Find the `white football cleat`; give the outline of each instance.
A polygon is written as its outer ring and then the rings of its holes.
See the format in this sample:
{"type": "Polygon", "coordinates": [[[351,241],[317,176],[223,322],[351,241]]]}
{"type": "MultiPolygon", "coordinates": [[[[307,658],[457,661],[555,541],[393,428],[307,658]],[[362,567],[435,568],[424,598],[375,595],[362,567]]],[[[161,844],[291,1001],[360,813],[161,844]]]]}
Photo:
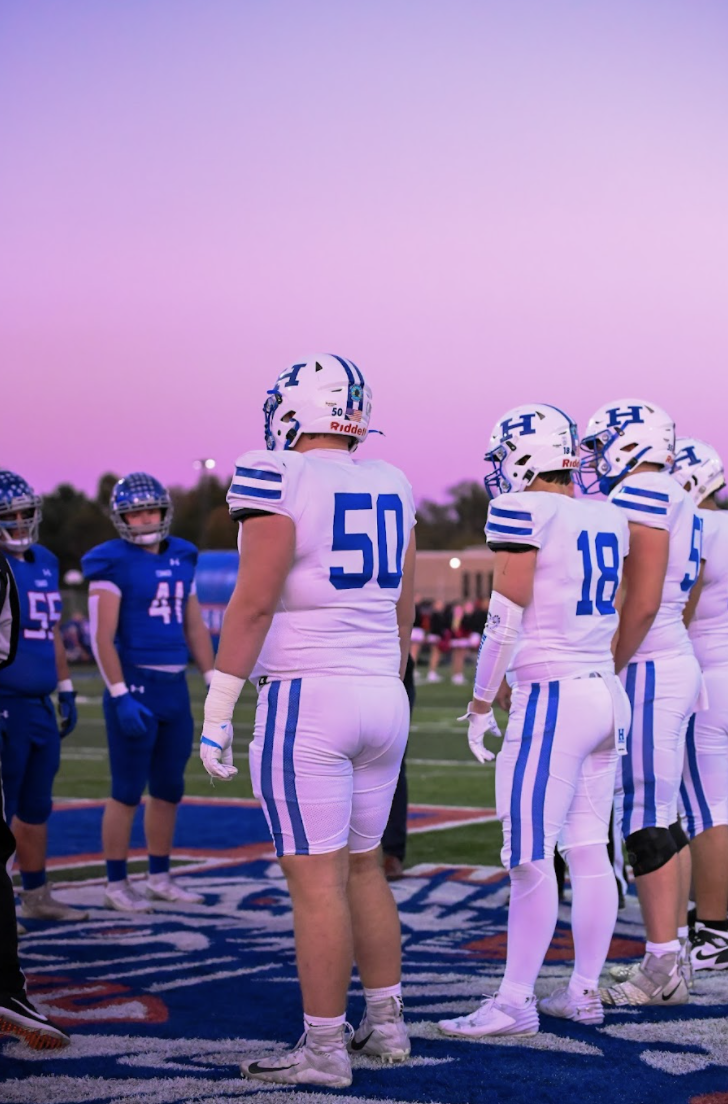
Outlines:
{"type": "Polygon", "coordinates": [[[443,1034],[468,1038],[482,1038],[492,1036],[529,1036],[537,1034],[539,1029],[539,1019],[536,1000],[534,995],[522,1006],[509,1005],[502,1001],[497,994],[488,998],[472,1013],[449,1020],[438,1021],[438,1028],[443,1034]]]}
{"type": "Polygon", "coordinates": [[[688,943],[688,954],[691,965],[692,971],[713,970],[723,970],[728,969],[728,932],[718,930],[702,925],[695,930],[692,946],[688,943]]]}
{"type": "Polygon", "coordinates": [[[46,881],[44,884],[31,890],[20,890],[19,894],[21,902],[20,914],[23,918],[68,921],[80,921],[88,918],[88,912],[68,906],[56,898],[52,896],[50,884],[46,881]]]}
{"type": "Polygon", "coordinates": [[[542,998],[538,1001],[538,1011],[548,1015],[590,1025],[597,1025],[604,1022],[604,1013],[598,990],[586,990],[578,996],[569,991],[568,985],[564,985],[554,990],[549,996],[542,998]]]}
{"type": "Polygon", "coordinates": [[[354,1033],[348,1045],[350,1053],[379,1058],[386,1063],[402,1062],[409,1058],[411,1051],[409,1035],[404,1019],[401,998],[391,997],[367,1004],[365,1012],[359,1027],[354,1033]]]}
{"type": "Polygon", "coordinates": [[[127,879],[107,883],[104,894],[104,905],[122,912],[151,912],[151,904],[134,889],[127,879]]]}
{"type": "Polygon", "coordinates": [[[199,904],[204,903],[205,898],[200,894],[185,889],[180,885],[168,874],[154,875],[149,877],[145,884],[145,891],[148,897],[154,900],[161,900],[173,903],[188,904],[199,904]]]}
{"type": "Polygon", "coordinates": [[[346,1028],[342,1028],[336,1039],[329,1042],[313,1041],[308,1033],[304,1033],[294,1049],[278,1057],[262,1058],[241,1063],[241,1076],[266,1082],[285,1085],[308,1084],[334,1088],[348,1087],[352,1082],[351,1062],[344,1039],[346,1028]]]}
{"type": "Polygon", "coordinates": [[[599,989],[602,1003],[613,1006],[672,1005],[687,1003],[689,999],[689,989],[681,970],[680,955],[676,952],[658,956],[648,952],[644,957],[637,971],[631,974],[627,980],[612,987],[599,989]]]}
{"type": "Polygon", "coordinates": [[[426,682],[432,684],[440,683],[442,680],[441,676],[435,671],[429,671],[426,678],[426,682]]]}

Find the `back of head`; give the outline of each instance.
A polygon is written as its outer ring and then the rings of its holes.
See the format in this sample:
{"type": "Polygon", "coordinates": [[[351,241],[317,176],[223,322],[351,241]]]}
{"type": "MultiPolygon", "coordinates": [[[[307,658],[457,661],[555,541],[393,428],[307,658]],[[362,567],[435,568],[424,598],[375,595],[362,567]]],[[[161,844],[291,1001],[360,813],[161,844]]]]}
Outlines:
{"type": "Polygon", "coordinates": [[[693,500],[697,507],[718,490],[725,486],[724,466],[719,454],[712,446],[695,438],[679,437],[676,442],[676,454],[671,473],[693,500]]]}
{"type": "Polygon", "coordinates": [[[497,421],[492,431],[485,460],[492,465],[493,472],[484,479],[486,491],[491,495],[526,490],[537,476],[546,477],[556,481],[557,476],[570,484],[572,470],[578,467],[577,453],[578,437],[576,425],[562,410],[548,404],[523,404],[510,410],[497,421]]]}
{"type": "Polygon", "coordinates": [[[12,471],[0,470],[0,545],[4,550],[14,554],[21,553],[37,541],[41,517],[41,499],[25,479],[12,471]]]}
{"type": "Polygon", "coordinates": [[[585,494],[596,493],[609,494],[623,477],[642,463],[651,463],[669,471],[673,462],[675,450],[675,427],[672,418],[656,404],[639,399],[623,399],[603,405],[590,418],[581,446],[586,455],[582,458],[578,480],[585,494]]]}
{"type": "Polygon", "coordinates": [[[372,400],[371,390],[357,366],[351,361],[333,354],[324,354],[307,358],[295,363],[279,375],[264,404],[266,446],[269,451],[293,449],[303,434],[319,434],[332,435],[346,438],[352,451],[366,438],[369,428],[372,400]]]}

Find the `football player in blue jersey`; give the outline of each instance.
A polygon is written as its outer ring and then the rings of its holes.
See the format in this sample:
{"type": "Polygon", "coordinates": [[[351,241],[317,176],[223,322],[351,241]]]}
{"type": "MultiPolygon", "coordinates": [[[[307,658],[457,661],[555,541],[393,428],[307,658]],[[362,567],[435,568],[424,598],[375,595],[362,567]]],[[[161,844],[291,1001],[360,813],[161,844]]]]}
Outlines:
{"type": "Polygon", "coordinates": [[[20,626],[16,662],[0,672],[0,710],[3,732],[1,750],[7,824],[11,825],[17,841],[17,859],[22,878],[21,915],[27,918],[65,920],[84,919],[87,914],[71,908],[52,896],[46,877],[47,825],[52,809],[52,786],[60,764],[60,740],[74,730],[77,722],[75,695],[59,630],[61,611],[57,557],[37,543],[41,514],[41,501],[26,480],[9,470],[0,471],[0,543],[13,572],[20,601],[20,626]],[[57,689],[60,730],[50,696],[57,689]]]}
{"type": "Polygon", "coordinates": [[[200,904],[204,898],[183,888],[170,878],[170,860],[177,808],[184,791],[184,773],[192,748],[193,722],[185,673],[190,653],[209,684],[214,661],[210,637],[202,619],[194,582],[198,551],[192,543],[169,535],[173,506],[168,492],[160,482],[146,473],[133,473],[119,480],[113,489],[109,509],[120,537],[96,547],[82,558],[82,567],[89,584],[89,611],[93,652],[106,685],[104,708],[110,757],[111,793],[105,808],[102,831],[108,881],[104,899],[106,904],[121,911],[148,911],[153,900],[200,904]],[[150,792],[143,819],[149,856],[149,876],[144,897],[127,880],[127,862],[133,817],[147,784],[150,792]]]}

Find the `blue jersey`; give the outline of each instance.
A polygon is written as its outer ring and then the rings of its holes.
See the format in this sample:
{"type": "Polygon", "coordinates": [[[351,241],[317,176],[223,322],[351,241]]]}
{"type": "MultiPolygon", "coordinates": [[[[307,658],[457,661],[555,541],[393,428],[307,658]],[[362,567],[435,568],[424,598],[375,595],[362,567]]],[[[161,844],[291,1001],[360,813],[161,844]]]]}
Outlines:
{"type": "Polygon", "coordinates": [[[39,545],[31,545],[21,560],[10,554],[7,558],[17,585],[20,610],[20,624],[17,653],[13,664],[0,671],[0,692],[35,697],[46,696],[57,687],[57,674],[54,640],[54,627],[61,615],[58,560],[53,553],[39,545]]]}
{"type": "Polygon", "coordinates": [[[89,551],[81,560],[84,577],[91,583],[101,582],[118,594],[121,600],[115,645],[123,666],[184,666],[188,663],[189,653],[184,631],[184,614],[189,595],[194,592],[194,577],[198,553],[195,546],[181,538],[171,537],[163,542],[161,551],[155,554],[122,539],[109,541],[89,551]]]}

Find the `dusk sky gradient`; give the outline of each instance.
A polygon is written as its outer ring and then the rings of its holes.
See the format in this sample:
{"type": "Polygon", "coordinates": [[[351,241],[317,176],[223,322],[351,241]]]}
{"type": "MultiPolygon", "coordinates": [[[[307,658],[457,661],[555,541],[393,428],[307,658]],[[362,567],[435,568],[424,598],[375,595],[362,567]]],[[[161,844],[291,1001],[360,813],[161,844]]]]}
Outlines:
{"type": "Polygon", "coordinates": [[[654,399],[674,415],[680,432],[710,440],[728,458],[728,9],[724,0],[583,0],[363,0],[359,3],[244,0],[5,0],[0,10],[0,353],[3,376],[0,465],[19,471],[44,493],[65,480],[92,492],[101,472],[147,469],[168,484],[192,484],[194,458],[212,456],[225,477],[239,452],[263,445],[261,409],[266,390],[287,365],[308,352],[336,352],[355,360],[374,389],[374,425],[387,435],[368,439],[361,454],[388,458],[406,470],[418,497],[439,496],[456,481],[484,475],[482,457],[494,420],[510,406],[534,398],[567,409],[583,425],[594,407],[629,394],[654,399]]]}

